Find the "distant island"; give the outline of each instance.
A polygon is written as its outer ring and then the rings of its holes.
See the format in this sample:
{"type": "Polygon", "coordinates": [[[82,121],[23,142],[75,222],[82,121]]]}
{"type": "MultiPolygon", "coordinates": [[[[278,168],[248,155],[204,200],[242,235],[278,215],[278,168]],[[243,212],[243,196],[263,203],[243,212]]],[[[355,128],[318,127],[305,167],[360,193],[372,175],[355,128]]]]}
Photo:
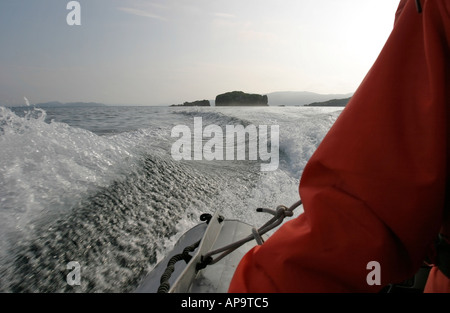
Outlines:
{"type": "Polygon", "coordinates": [[[280,105],[291,106],[301,106],[308,105],[314,103],[319,103],[328,101],[334,99],[342,99],[351,97],[354,93],[340,94],[320,94],[312,92],[302,91],[278,91],[278,92],[267,93],[271,105],[275,105],[280,106],[280,105]]]}
{"type": "Polygon", "coordinates": [[[215,106],[268,106],[268,99],[267,95],[250,94],[239,91],[234,91],[218,95],[215,100],[215,106]]]}
{"type": "Polygon", "coordinates": [[[71,107],[102,107],[107,105],[99,103],[91,102],[78,102],[62,103],[57,101],[53,101],[51,102],[40,103],[33,105],[36,107],[41,108],[45,108],[64,107],[66,108],[71,107]]]}
{"type": "Polygon", "coordinates": [[[307,92],[303,91],[299,92],[293,91],[268,93],[267,95],[251,94],[240,91],[233,91],[218,95],[215,99],[207,100],[200,100],[192,102],[185,102],[182,104],[174,104],[170,106],[174,107],[203,106],[215,106],[219,107],[228,106],[269,106],[269,98],[272,106],[338,106],[340,107],[345,106],[353,95],[353,93],[341,94],[319,94],[311,92],[307,92]]]}
{"type": "Polygon", "coordinates": [[[171,105],[171,107],[175,107],[180,106],[187,107],[198,106],[207,107],[211,106],[209,100],[196,100],[198,101],[190,102],[185,102],[182,104],[175,104],[171,105]]]}
{"type": "Polygon", "coordinates": [[[330,107],[334,107],[332,106],[341,107],[345,107],[350,100],[352,98],[346,98],[342,99],[334,99],[322,102],[316,102],[309,104],[303,106],[307,106],[311,107],[313,106],[330,107]]]}

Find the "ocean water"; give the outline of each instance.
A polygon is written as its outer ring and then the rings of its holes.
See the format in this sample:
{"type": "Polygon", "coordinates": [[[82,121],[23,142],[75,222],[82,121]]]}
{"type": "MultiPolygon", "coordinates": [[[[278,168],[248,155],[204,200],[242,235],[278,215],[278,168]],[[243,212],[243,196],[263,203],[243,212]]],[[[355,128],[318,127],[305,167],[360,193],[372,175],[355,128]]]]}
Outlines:
{"type": "Polygon", "coordinates": [[[202,213],[214,213],[217,209],[227,218],[241,219],[256,226],[264,224],[270,217],[255,211],[257,207],[275,208],[278,204],[291,205],[299,199],[298,184],[305,165],[342,110],[341,108],[299,107],[230,108],[136,107],[102,107],[37,109],[32,107],[8,108],[0,107],[0,292],[132,292],[143,278],[158,262],[186,230],[197,224],[202,213]],[[261,172],[260,160],[188,161],[177,161],[172,158],[171,147],[177,139],[171,136],[172,129],[179,124],[193,128],[194,117],[202,117],[203,126],[218,125],[224,129],[228,125],[279,125],[279,167],[276,171],[261,172]],[[80,285],[69,285],[67,279],[69,262],[80,263],[80,285]]]}

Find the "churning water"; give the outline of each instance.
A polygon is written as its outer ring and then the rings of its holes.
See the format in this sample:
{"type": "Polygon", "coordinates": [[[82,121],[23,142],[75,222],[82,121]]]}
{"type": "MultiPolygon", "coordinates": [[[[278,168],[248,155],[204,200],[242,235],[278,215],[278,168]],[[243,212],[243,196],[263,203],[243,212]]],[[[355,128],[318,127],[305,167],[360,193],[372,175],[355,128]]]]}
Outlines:
{"type": "Polygon", "coordinates": [[[341,112],[339,108],[286,107],[232,108],[104,107],[38,109],[29,107],[8,109],[0,106],[0,292],[131,292],[173,245],[183,232],[199,222],[201,213],[213,213],[219,209],[225,217],[241,219],[258,227],[269,218],[254,211],[258,207],[275,207],[280,204],[290,205],[298,200],[298,184],[305,165],[327,132],[341,112]],[[202,117],[203,125],[279,125],[279,168],[275,171],[261,172],[259,161],[240,160],[210,161],[175,161],[171,155],[171,148],[176,139],[171,136],[171,130],[177,125],[193,126],[194,117],[202,117]],[[70,286],[67,282],[67,264],[73,260],[81,265],[81,286],[70,286]]]}

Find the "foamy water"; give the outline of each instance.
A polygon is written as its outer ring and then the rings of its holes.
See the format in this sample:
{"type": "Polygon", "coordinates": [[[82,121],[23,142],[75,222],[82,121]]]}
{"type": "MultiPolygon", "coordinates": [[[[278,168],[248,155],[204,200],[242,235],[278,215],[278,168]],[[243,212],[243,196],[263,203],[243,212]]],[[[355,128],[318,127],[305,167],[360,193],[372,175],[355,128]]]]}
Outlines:
{"type": "Polygon", "coordinates": [[[199,222],[199,215],[220,209],[225,217],[242,219],[257,226],[265,222],[268,217],[254,212],[257,207],[274,207],[280,204],[290,205],[298,200],[298,184],[305,165],[342,110],[335,108],[271,107],[267,108],[189,108],[113,107],[39,110],[11,109],[0,107],[0,292],[128,292],[134,290],[142,277],[159,261],[185,230],[199,222]],[[202,117],[204,126],[213,124],[222,127],[232,124],[279,125],[280,161],[278,171],[262,172],[257,161],[174,161],[169,152],[175,139],[171,137],[171,130],[176,124],[192,127],[194,117],[202,117]],[[82,277],[80,286],[69,286],[66,281],[67,265],[71,261],[80,262],[82,277]]]}

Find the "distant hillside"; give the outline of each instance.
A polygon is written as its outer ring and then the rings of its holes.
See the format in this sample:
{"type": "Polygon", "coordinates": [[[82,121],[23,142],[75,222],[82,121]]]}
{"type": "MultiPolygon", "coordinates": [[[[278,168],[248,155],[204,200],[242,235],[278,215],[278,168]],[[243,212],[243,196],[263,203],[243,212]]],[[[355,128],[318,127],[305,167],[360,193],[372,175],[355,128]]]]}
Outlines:
{"type": "Polygon", "coordinates": [[[307,106],[335,106],[342,107],[347,105],[351,98],[345,98],[343,99],[334,99],[322,102],[315,102],[310,104],[304,105],[307,106]]]}
{"type": "Polygon", "coordinates": [[[320,94],[311,92],[301,91],[300,92],[294,91],[288,91],[286,92],[274,92],[268,94],[269,102],[270,106],[278,106],[282,105],[289,106],[301,106],[306,105],[317,102],[323,102],[335,99],[340,99],[352,97],[353,93],[345,94],[320,94]]]}
{"type": "Polygon", "coordinates": [[[61,107],[100,107],[105,106],[107,105],[99,103],[91,102],[78,102],[62,103],[57,101],[54,101],[50,102],[40,103],[33,105],[36,107],[42,108],[61,107]]]}

